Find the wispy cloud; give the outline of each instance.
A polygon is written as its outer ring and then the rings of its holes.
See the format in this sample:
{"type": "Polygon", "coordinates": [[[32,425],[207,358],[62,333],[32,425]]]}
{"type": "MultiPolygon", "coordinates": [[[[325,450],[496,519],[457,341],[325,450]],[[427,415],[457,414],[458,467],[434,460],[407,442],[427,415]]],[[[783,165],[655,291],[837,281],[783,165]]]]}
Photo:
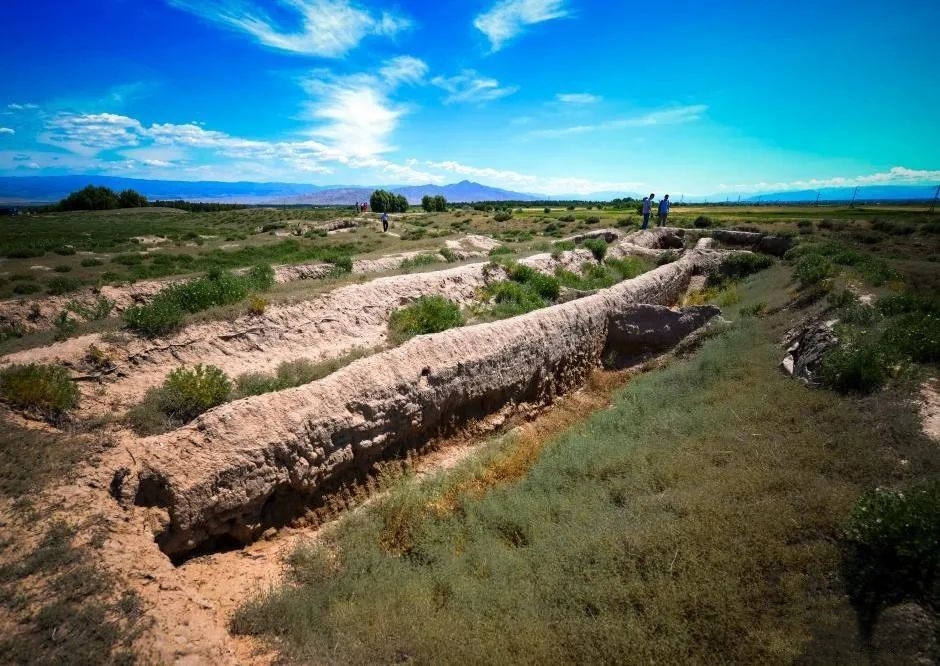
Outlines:
{"type": "Polygon", "coordinates": [[[387,61],[381,68],[379,72],[386,81],[392,85],[397,85],[402,83],[415,84],[421,83],[429,70],[428,65],[420,59],[410,56],[398,56],[387,61]]]}
{"type": "Polygon", "coordinates": [[[0,127],[0,134],[6,134],[13,135],[15,134],[15,130],[11,128],[5,127],[0,127]]]}
{"type": "Polygon", "coordinates": [[[443,89],[449,93],[444,103],[472,102],[479,103],[490,101],[510,95],[517,91],[518,87],[500,87],[498,80],[479,75],[476,71],[468,69],[455,76],[449,77],[438,76],[432,79],[431,83],[443,89]]]}
{"type": "Polygon", "coordinates": [[[10,110],[16,111],[25,110],[34,110],[39,108],[38,105],[31,103],[26,103],[22,104],[18,103],[9,103],[6,108],[10,110]]]}
{"type": "Polygon", "coordinates": [[[543,129],[530,132],[530,136],[549,137],[555,137],[599,131],[635,127],[646,127],[662,125],[671,125],[692,122],[700,119],[709,107],[702,104],[670,108],[650,112],[635,116],[610,120],[594,124],[585,124],[560,128],[543,129]]]}
{"type": "Polygon", "coordinates": [[[919,170],[896,166],[884,172],[857,176],[839,176],[827,178],[813,178],[800,180],[729,185],[723,183],[718,187],[723,191],[745,192],[778,191],[862,186],[869,185],[900,185],[935,184],[940,182],[940,170],[919,170]]]}
{"type": "Polygon", "coordinates": [[[486,12],[476,17],[473,23],[475,27],[486,35],[491,44],[491,51],[495,52],[503,48],[504,44],[516,36],[528,25],[563,17],[567,15],[563,0],[503,0],[486,12]]]}
{"type": "Polygon", "coordinates": [[[121,115],[108,113],[94,114],[78,114],[64,113],[56,116],[47,121],[44,130],[38,137],[39,142],[60,147],[75,153],[86,155],[94,155],[106,150],[137,145],[144,132],[143,126],[138,120],[121,115]]]}
{"type": "Polygon", "coordinates": [[[592,94],[584,93],[569,93],[565,94],[556,94],[556,100],[565,104],[574,104],[581,105],[592,104],[600,101],[601,98],[592,94]]]}
{"type": "Polygon", "coordinates": [[[368,35],[392,36],[410,27],[410,19],[385,12],[378,17],[344,0],[276,0],[276,4],[294,16],[293,26],[280,25],[264,8],[264,3],[247,0],[166,0],[173,6],[229,28],[249,35],[265,46],[298,54],[335,58],[342,56],[359,44],[368,35]]]}

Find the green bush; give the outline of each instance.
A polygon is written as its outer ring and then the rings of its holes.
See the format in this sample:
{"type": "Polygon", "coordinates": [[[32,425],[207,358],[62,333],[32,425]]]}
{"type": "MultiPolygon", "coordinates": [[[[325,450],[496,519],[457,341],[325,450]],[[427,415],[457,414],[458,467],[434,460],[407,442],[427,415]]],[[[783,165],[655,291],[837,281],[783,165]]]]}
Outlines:
{"type": "Polygon", "coordinates": [[[695,219],[693,223],[694,227],[699,228],[708,228],[714,225],[710,217],[700,215],[695,219]]]}
{"type": "Polygon", "coordinates": [[[499,282],[489,285],[486,289],[486,296],[494,303],[489,314],[496,319],[502,319],[520,315],[547,306],[546,301],[527,285],[521,283],[509,281],[510,282],[499,282]]]}
{"type": "Polygon", "coordinates": [[[930,313],[940,315],[940,298],[934,297],[928,297],[920,295],[908,293],[905,293],[881,299],[877,302],[878,309],[887,316],[919,312],[920,313],[930,313]]]}
{"type": "Polygon", "coordinates": [[[31,282],[21,282],[13,286],[13,293],[19,295],[29,295],[37,292],[41,289],[38,284],[31,282]]]}
{"type": "Polygon", "coordinates": [[[514,250],[508,246],[504,245],[500,245],[493,248],[488,252],[488,256],[493,257],[503,255],[510,255],[515,254],[514,250]]]}
{"type": "Polygon", "coordinates": [[[72,267],[67,265],[56,265],[53,270],[58,273],[67,273],[72,271],[72,267]]]}
{"type": "Polygon", "coordinates": [[[600,262],[604,259],[609,245],[603,239],[597,238],[589,238],[584,241],[583,244],[586,249],[590,250],[596,261],[600,262]]]}
{"type": "Polygon", "coordinates": [[[171,372],[163,384],[159,399],[160,410],[173,420],[186,423],[212,408],[226,402],[231,392],[232,386],[227,376],[217,366],[197,364],[190,370],[181,367],[171,372]]]}
{"type": "Polygon", "coordinates": [[[830,350],[824,357],[820,367],[820,377],[824,385],[842,393],[855,393],[868,394],[883,386],[888,379],[890,361],[889,354],[879,340],[867,339],[854,343],[847,343],[830,350]]]}
{"type": "Polygon", "coordinates": [[[621,275],[621,279],[625,280],[634,278],[649,270],[651,264],[646,260],[636,257],[627,257],[622,259],[606,258],[604,263],[621,275]]]}
{"type": "Polygon", "coordinates": [[[940,507],[940,482],[935,480],[902,491],[879,489],[869,491],[860,498],[853,509],[844,529],[841,551],[842,555],[841,574],[851,600],[859,613],[865,633],[869,633],[880,610],[888,605],[912,598],[936,611],[940,609],[940,507]]]}
{"type": "Polygon", "coordinates": [[[940,315],[931,312],[915,311],[892,318],[885,332],[884,339],[885,344],[896,353],[902,354],[915,362],[924,363],[940,362],[940,315]]]}
{"type": "Polygon", "coordinates": [[[499,222],[504,222],[512,219],[512,212],[508,210],[501,210],[496,212],[493,216],[494,221],[499,222]]]}
{"type": "Polygon", "coordinates": [[[158,296],[149,304],[142,306],[133,306],[124,310],[123,319],[126,326],[131,329],[149,337],[153,337],[166,334],[181,327],[184,319],[183,309],[171,298],[158,296]]]}
{"type": "Polygon", "coordinates": [[[76,291],[82,286],[82,281],[77,278],[62,276],[57,276],[50,279],[47,284],[47,292],[51,295],[60,295],[76,291]]]}
{"type": "Polygon", "coordinates": [[[68,310],[62,310],[53,322],[54,332],[53,336],[55,340],[60,341],[67,339],[73,335],[77,328],[76,322],[68,316],[68,310]]]}
{"type": "Polygon", "coordinates": [[[825,257],[817,254],[807,254],[798,259],[794,268],[794,273],[803,287],[815,285],[835,275],[836,271],[831,261],[825,257]]]}
{"type": "Polygon", "coordinates": [[[439,250],[439,254],[444,257],[445,261],[449,263],[452,263],[458,260],[458,257],[450,247],[445,246],[439,250]]]}
{"type": "Polygon", "coordinates": [[[535,291],[542,298],[548,300],[555,300],[558,296],[560,289],[560,284],[556,278],[541,273],[528,266],[520,264],[512,264],[507,268],[510,280],[525,284],[535,291]]]}
{"type": "Polygon", "coordinates": [[[31,363],[27,365],[14,364],[0,371],[0,397],[13,406],[39,415],[54,423],[62,420],[69,409],[76,407],[79,401],[79,391],[66,369],[60,366],[47,365],[31,363]]]}
{"type": "Polygon", "coordinates": [[[585,219],[585,223],[589,225],[596,224],[600,223],[601,219],[597,216],[590,216],[585,219]]]}
{"type": "Polygon", "coordinates": [[[575,221],[577,219],[572,215],[566,215],[561,217],[560,216],[559,221],[562,222],[567,223],[571,223],[575,221]]]}
{"type": "Polygon", "coordinates": [[[413,304],[397,310],[392,313],[388,325],[390,339],[396,343],[400,343],[416,335],[434,333],[461,326],[464,322],[458,304],[442,296],[434,295],[419,297],[413,304]]]}
{"type": "Polygon", "coordinates": [[[852,291],[848,289],[842,289],[842,290],[831,292],[828,296],[828,303],[830,307],[835,309],[844,308],[855,305],[859,300],[857,295],[852,291]]]}

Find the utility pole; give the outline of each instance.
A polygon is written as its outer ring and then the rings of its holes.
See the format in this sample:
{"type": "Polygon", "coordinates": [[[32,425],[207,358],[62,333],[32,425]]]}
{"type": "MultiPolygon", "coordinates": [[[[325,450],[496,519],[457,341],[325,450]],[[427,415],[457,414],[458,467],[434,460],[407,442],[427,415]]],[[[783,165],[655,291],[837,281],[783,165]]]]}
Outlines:
{"type": "Polygon", "coordinates": [[[817,192],[817,196],[814,205],[818,207],[821,193],[817,192]]]}
{"type": "Polygon", "coordinates": [[[850,204],[850,208],[854,208],[854,204],[859,188],[857,185],[854,191],[850,204]]]}
{"type": "Polygon", "coordinates": [[[940,185],[938,185],[935,191],[935,194],[932,201],[929,211],[930,214],[933,214],[935,210],[938,201],[938,197],[940,197],[940,185]]]}

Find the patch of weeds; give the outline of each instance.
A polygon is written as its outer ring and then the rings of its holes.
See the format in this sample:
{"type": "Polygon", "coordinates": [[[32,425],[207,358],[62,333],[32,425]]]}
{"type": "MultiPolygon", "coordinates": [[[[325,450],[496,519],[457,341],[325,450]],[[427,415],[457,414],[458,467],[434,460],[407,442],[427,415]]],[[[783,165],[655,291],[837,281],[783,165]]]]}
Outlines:
{"type": "Polygon", "coordinates": [[[560,289],[560,285],[557,279],[539,272],[528,266],[521,264],[510,264],[507,269],[510,280],[523,284],[530,288],[543,299],[549,300],[553,300],[557,299],[560,289]]]}
{"type": "Polygon", "coordinates": [[[493,248],[488,252],[488,256],[493,257],[506,256],[515,254],[515,250],[506,245],[500,245],[493,248]]]}
{"type": "Polygon", "coordinates": [[[306,384],[323,378],[359,359],[374,353],[374,349],[356,348],[348,353],[336,358],[317,363],[304,359],[283,362],[279,365],[274,373],[246,373],[239,376],[236,380],[236,397],[244,397],[272,392],[306,384]]]}
{"type": "Polygon", "coordinates": [[[766,304],[762,302],[757,302],[751,305],[743,307],[739,310],[740,316],[745,317],[761,317],[766,308],[766,304]]]}
{"type": "Polygon", "coordinates": [[[18,282],[12,289],[13,293],[17,295],[28,295],[36,293],[40,291],[41,287],[37,284],[33,282],[18,282]]]}
{"type": "Polygon", "coordinates": [[[92,305],[88,306],[76,301],[70,301],[66,308],[82,317],[87,321],[94,321],[106,319],[110,314],[115,304],[104,296],[99,295],[92,305]]]}
{"type": "Polygon", "coordinates": [[[497,222],[504,222],[510,220],[513,216],[511,211],[507,210],[502,210],[496,212],[493,216],[493,220],[497,222]]]}
{"type": "Polygon", "coordinates": [[[406,259],[401,262],[400,266],[401,270],[407,272],[414,269],[435,264],[440,263],[441,259],[437,255],[429,253],[422,253],[406,259]]]}
{"type": "Polygon", "coordinates": [[[841,393],[849,393],[868,394],[882,387],[887,381],[890,375],[891,356],[888,351],[876,336],[868,336],[856,341],[847,341],[826,354],[821,364],[819,375],[823,384],[841,393]]]}
{"type": "Polygon", "coordinates": [[[699,215],[693,222],[693,226],[696,228],[709,228],[713,226],[713,222],[711,218],[703,215],[699,215]]]}
{"type": "Polygon", "coordinates": [[[891,235],[903,236],[912,234],[915,230],[915,226],[911,224],[897,221],[896,220],[876,219],[871,222],[872,229],[891,235]]]}
{"type": "Polygon", "coordinates": [[[897,352],[905,355],[915,362],[928,363],[940,362],[940,314],[933,312],[916,311],[900,315],[890,320],[884,334],[884,343],[897,352]]]}
{"type": "Polygon", "coordinates": [[[61,276],[57,276],[50,279],[47,284],[47,293],[51,295],[62,295],[76,291],[82,287],[83,283],[80,279],[71,277],[61,276]]]}
{"type": "Polygon", "coordinates": [[[103,265],[103,261],[97,258],[91,257],[86,257],[80,260],[80,265],[83,267],[95,267],[103,265]]]}
{"type": "Polygon", "coordinates": [[[865,493],[854,506],[843,531],[841,547],[841,574],[851,600],[859,614],[864,633],[869,634],[880,611],[886,606],[912,598],[936,611],[940,609],[940,506],[940,482],[935,480],[902,490],[873,489],[865,493]]]}
{"type": "Polygon", "coordinates": [[[72,271],[72,267],[67,265],[57,265],[52,269],[57,273],[67,273],[72,271]]]}
{"type": "Polygon", "coordinates": [[[725,279],[738,280],[766,269],[774,264],[774,260],[767,255],[752,253],[734,253],[727,257],[723,263],[718,273],[709,276],[709,282],[716,285],[725,279]]]}
{"type": "Polygon", "coordinates": [[[448,263],[452,263],[458,261],[458,257],[450,247],[444,246],[438,251],[440,255],[444,257],[445,261],[448,263]]]}
{"type": "Polygon", "coordinates": [[[392,312],[388,326],[390,340],[395,344],[399,344],[417,335],[435,333],[463,325],[464,321],[458,304],[442,296],[436,295],[419,297],[415,302],[410,305],[392,312]]]}
{"type": "Polygon", "coordinates": [[[572,251],[576,248],[576,244],[572,241],[555,241],[552,245],[552,256],[557,259],[561,254],[563,252],[572,251]]]}
{"type": "Polygon", "coordinates": [[[589,250],[590,250],[596,261],[601,262],[604,258],[608,249],[608,245],[605,240],[598,238],[590,238],[583,241],[583,246],[589,250]]]}
{"type": "Polygon", "coordinates": [[[407,241],[412,241],[421,239],[427,235],[427,229],[422,227],[418,227],[407,230],[401,234],[401,239],[407,241]]]}
{"type": "Polygon", "coordinates": [[[231,382],[221,369],[211,365],[198,364],[191,369],[178,368],[170,373],[161,387],[150,389],[140,404],[128,411],[127,420],[139,434],[156,434],[189,422],[210,409],[227,401],[232,391],[231,382]]]}
{"type": "Polygon", "coordinates": [[[620,259],[608,258],[605,259],[604,264],[620,274],[622,280],[634,278],[650,270],[652,264],[649,260],[638,257],[627,257],[620,259]]]}
{"type": "Polygon", "coordinates": [[[829,307],[836,309],[844,308],[855,305],[859,300],[856,293],[849,289],[841,289],[841,290],[829,292],[827,300],[829,307]]]}
{"type": "Polygon", "coordinates": [[[486,314],[486,318],[501,319],[516,316],[545,307],[548,303],[538,293],[526,285],[516,282],[508,281],[490,284],[483,291],[483,297],[491,303],[486,314]]]}
{"type": "Polygon", "coordinates": [[[69,317],[69,310],[62,310],[59,314],[53,321],[53,336],[56,341],[60,341],[65,340],[74,335],[77,329],[77,325],[76,321],[69,317]]]}
{"type": "Polygon", "coordinates": [[[79,400],[79,391],[66,369],[60,366],[31,363],[26,365],[13,364],[0,371],[0,398],[15,407],[40,416],[53,423],[59,423],[65,418],[69,410],[77,407],[79,400]]]}
{"type": "Polygon", "coordinates": [[[247,310],[249,315],[254,316],[259,316],[263,315],[269,303],[266,299],[258,295],[254,295],[249,300],[247,310]]]}

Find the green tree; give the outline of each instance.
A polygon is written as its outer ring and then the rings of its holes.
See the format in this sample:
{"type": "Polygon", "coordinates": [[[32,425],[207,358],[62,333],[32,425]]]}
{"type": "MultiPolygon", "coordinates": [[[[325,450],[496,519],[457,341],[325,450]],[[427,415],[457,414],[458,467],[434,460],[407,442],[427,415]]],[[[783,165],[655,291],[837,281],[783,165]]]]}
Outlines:
{"type": "Polygon", "coordinates": [[[447,203],[445,197],[438,195],[434,196],[426,195],[422,198],[421,207],[427,212],[445,212],[447,203]]]}
{"type": "Polygon", "coordinates": [[[147,198],[134,190],[130,189],[125,189],[118,194],[119,208],[130,208],[143,207],[147,205],[147,198]]]}
{"type": "Polygon", "coordinates": [[[78,210],[107,210],[119,208],[118,195],[108,187],[89,185],[82,189],[70,194],[58,204],[59,210],[67,211],[78,210]]]}

